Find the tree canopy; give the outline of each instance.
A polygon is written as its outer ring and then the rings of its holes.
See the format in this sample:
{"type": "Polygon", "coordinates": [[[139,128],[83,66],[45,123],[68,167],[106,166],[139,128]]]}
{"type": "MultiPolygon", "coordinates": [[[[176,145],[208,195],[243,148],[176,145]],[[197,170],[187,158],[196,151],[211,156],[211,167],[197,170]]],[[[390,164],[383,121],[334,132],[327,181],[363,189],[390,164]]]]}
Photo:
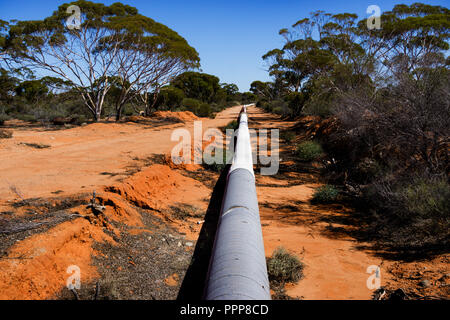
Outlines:
{"type": "Polygon", "coordinates": [[[199,67],[199,58],[197,51],[189,45],[186,40],[168,27],[138,13],[136,8],[116,2],[110,6],[81,0],[61,5],[52,15],[42,20],[21,21],[11,24],[3,48],[17,62],[34,70],[46,70],[72,83],[83,99],[87,107],[96,119],[100,117],[105,96],[111,88],[110,78],[115,77],[121,84],[121,91],[116,104],[116,111],[119,117],[123,105],[135,94],[153,87],[161,86],[186,69],[199,67]],[[72,5],[79,6],[81,13],[80,29],[66,27],[66,20],[71,14],[66,11],[72,5]]]}

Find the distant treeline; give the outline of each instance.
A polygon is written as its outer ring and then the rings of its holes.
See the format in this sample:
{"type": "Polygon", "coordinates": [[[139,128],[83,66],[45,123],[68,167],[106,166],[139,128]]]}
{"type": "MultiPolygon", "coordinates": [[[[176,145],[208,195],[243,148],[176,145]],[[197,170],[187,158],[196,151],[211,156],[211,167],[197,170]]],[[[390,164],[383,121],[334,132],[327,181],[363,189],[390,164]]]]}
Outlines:
{"type": "Polygon", "coordinates": [[[349,13],[334,14],[318,11],[279,32],[285,43],[282,48],[272,50],[262,57],[267,63],[273,82],[254,81],[250,90],[258,96],[258,106],[291,119],[307,115],[329,120],[321,122],[331,124],[314,142],[319,143],[328,154],[328,177],[331,183],[344,185],[359,201],[362,212],[361,227],[368,239],[398,250],[419,253],[446,251],[450,248],[450,187],[449,183],[450,119],[450,60],[448,56],[450,29],[450,10],[444,7],[417,3],[410,5],[396,5],[392,11],[381,14],[381,28],[369,30],[366,19],[358,21],[357,15],[349,13]]]}

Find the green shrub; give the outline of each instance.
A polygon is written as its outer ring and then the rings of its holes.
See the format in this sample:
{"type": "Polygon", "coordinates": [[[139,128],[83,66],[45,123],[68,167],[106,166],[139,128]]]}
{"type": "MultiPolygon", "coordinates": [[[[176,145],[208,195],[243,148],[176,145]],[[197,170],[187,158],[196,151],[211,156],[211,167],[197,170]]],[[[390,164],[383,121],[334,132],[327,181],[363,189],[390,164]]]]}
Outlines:
{"type": "Polygon", "coordinates": [[[196,114],[200,107],[201,103],[199,100],[190,98],[184,98],[182,101],[182,108],[183,106],[185,110],[190,111],[196,114]]]}
{"type": "Polygon", "coordinates": [[[273,253],[271,257],[267,259],[267,265],[269,280],[276,282],[291,282],[295,283],[302,278],[304,265],[297,257],[291,254],[285,249],[282,247],[278,247],[273,253]]]}
{"type": "Polygon", "coordinates": [[[276,107],[272,109],[272,112],[279,115],[283,115],[283,108],[281,107],[276,107]]]}
{"type": "Polygon", "coordinates": [[[301,161],[309,162],[317,159],[323,154],[323,150],[320,144],[316,142],[312,141],[307,141],[299,144],[297,148],[297,153],[301,161]]]}
{"type": "Polygon", "coordinates": [[[203,162],[203,167],[208,170],[220,173],[226,168],[227,164],[227,154],[226,150],[222,150],[223,158],[221,162],[222,163],[216,163],[208,164],[205,162],[203,162]]]}
{"type": "Polygon", "coordinates": [[[325,185],[323,186],[318,188],[314,193],[312,201],[315,203],[330,203],[335,202],[339,194],[339,191],[333,186],[329,185],[325,185]]]}
{"type": "Polygon", "coordinates": [[[330,105],[326,103],[309,103],[304,106],[304,107],[302,111],[303,114],[308,115],[319,116],[325,118],[331,115],[332,115],[332,110],[330,105]]]}
{"type": "Polygon", "coordinates": [[[369,226],[366,231],[383,245],[400,252],[424,255],[435,252],[448,251],[450,244],[450,220],[448,216],[450,209],[450,186],[445,175],[441,178],[423,176],[409,180],[386,182],[373,185],[364,192],[364,205],[372,208],[373,212],[369,226]]]}
{"type": "Polygon", "coordinates": [[[5,121],[9,120],[11,118],[8,115],[4,114],[0,114],[0,126],[3,125],[4,125],[5,121]]]}
{"type": "Polygon", "coordinates": [[[280,138],[286,142],[288,143],[292,142],[295,138],[296,136],[294,132],[290,131],[284,131],[280,134],[280,138]]]}
{"type": "Polygon", "coordinates": [[[87,122],[88,120],[86,116],[84,115],[74,115],[71,119],[71,124],[78,125],[82,125],[82,124],[87,122]]]}
{"type": "Polygon", "coordinates": [[[17,116],[16,114],[16,118],[20,120],[29,122],[33,123],[38,121],[38,118],[37,120],[36,116],[29,114],[18,114],[17,116]]]}
{"type": "Polygon", "coordinates": [[[444,178],[437,181],[431,181],[423,179],[419,179],[412,184],[407,185],[402,191],[402,198],[406,208],[410,215],[424,218],[435,217],[439,219],[447,218],[448,214],[450,211],[450,186],[444,178]]]}
{"type": "Polygon", "coordinates": [[[211,115],[212,111],[210,105],[206,103],[202,103],[199,107],[196,114],[201,117],[209,117],[211,115]]]}

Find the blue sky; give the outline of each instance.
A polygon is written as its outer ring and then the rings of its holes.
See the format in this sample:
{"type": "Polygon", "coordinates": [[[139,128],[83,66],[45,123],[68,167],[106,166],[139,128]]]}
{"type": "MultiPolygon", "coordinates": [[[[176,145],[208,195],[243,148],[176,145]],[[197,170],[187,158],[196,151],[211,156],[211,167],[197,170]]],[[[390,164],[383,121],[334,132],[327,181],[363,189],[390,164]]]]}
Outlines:
{"type": "MultiPolygon", "coordinates": [[[[122,0],[121,2],[138,8],[141,14],[148,16],[159,22],[164,23],[184,37],[200,54],[201,59],[202,71],[218,76],[222,82],[236,83],[242,91],[248,91],[251,81],[258,80],[266,81],[270,79],[261,56],[271,49],[282,46],[282,40],[278,33],[281,28],[287,27],[316,10],[323,10],[331,13],[354,12],[361,18],[366,17],[366,8],[370,5],[378,5],[382,11],[387,11],[392,9],[394,5],[399,3],[410,4],[419,1],[385,0],[355,1],[319,0],[312,1],[296,0],[260,1],[250,0],[207,1],[203,0],[122,0]]],[[[41,19],[49,15],[61,4],[69,1],[45,0],[0,0],[0,19],[9,20],[41,19]]],[[[434,5],[449,6],[449,0],[433,0],[420,2],[434,5]]],[[[94,1],[109,4],[117,1],[108,1],[94,1]]]]}

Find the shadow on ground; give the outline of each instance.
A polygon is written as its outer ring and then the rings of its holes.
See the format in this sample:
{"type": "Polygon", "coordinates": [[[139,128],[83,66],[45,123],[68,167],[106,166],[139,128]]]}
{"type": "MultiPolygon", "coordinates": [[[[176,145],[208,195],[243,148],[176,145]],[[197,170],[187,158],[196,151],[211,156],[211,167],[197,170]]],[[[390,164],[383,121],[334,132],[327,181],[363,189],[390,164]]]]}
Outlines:
{"type": "Polygon", "coordinates": [[[191,262],[181,286],[177,299],[180,300],[200,300],[202,299],[207,279],[207,275],[218,224],[227,177],[230,165],[228,165],[222,172],[213,190],[212,196],[205,216],[205,221],[200,232],[198,240],[193,255],[191,262]]]}

